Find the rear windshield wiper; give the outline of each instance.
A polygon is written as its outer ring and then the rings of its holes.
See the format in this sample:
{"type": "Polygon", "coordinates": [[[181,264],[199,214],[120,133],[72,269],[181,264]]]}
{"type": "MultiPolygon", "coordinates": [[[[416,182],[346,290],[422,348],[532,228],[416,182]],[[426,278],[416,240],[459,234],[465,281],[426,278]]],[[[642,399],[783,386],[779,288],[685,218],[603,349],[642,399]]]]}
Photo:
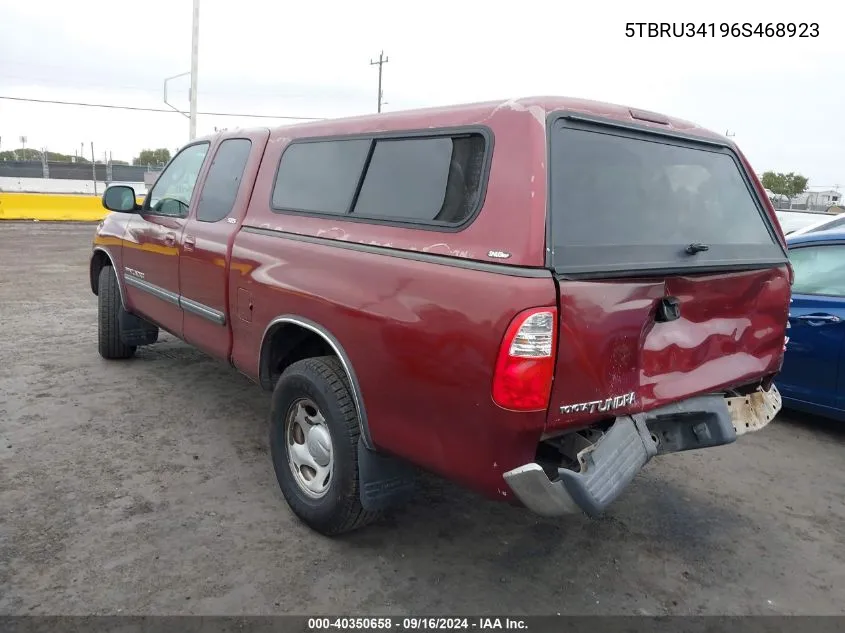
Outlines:
{"type": "Polygon", "coordinates": [[[704,252],[709,250],[710,246],[706,244],[698,243],[690,243],[686,248],[686,253],[690,255],[694,255],[700,252],[704,252]]]}

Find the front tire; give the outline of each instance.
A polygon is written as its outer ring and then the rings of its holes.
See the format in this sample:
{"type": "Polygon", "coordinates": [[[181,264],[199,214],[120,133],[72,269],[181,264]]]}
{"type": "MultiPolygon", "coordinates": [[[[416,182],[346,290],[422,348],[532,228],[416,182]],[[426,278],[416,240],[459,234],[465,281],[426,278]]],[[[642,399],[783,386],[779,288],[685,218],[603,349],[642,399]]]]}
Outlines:
{"type": "Polygon", "coordinates": [[[360,528],[378,518],[381,513],[364,511],[360,501],[358,463],[359,422],[347,377],[336,357],[327,356],[301,360],[289,366],[281,376],[273,392],[271,412],[270,447],[276,476],[284,497],[294,513],[311,528],[325,535],[336,535],[360,528]]]}
{"type": "Polygon", "coordinates": [[[136,351],[136,346],[127,345],[120,339],[119,316],[122,305],[118,282],[112,267],[106,265],[100,270],[98,286],[98,352],[105,359],[126,359],[132,357],[136,351]]]}

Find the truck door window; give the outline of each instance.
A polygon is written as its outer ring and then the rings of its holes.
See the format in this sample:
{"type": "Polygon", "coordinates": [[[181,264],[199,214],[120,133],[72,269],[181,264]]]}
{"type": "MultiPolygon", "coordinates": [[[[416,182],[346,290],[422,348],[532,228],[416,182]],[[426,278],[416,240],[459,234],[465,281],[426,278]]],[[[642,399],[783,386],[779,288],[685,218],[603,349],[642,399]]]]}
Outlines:
{"type": "Polygon", "coordinates": [[[231,212],[240,187],[245,167],[251,151],[252,143],[247,139],[227,139],[222,142],[215,155],[208,172],[197,207],[197,220],[204,222],[216,222],[228,216],[231,212]]]}
{"type": "Polygon", "coordinates": [[[845,297],[845,245],[826,245],[814,247],[798,247],[790,250],[790,260],[794,269],[795,278],[792,290],[793,294],[803,294],[845,297]]]}
{"type": "Polygon", "coordinates": [[[157,215],[163,215],[183,217],[187,215],[196,181],[209,147],[209,143],[205,142],[188,146],[177,155],[166,168],[153,187],[146,199],[144,207],[145,212],[157,215]]]}

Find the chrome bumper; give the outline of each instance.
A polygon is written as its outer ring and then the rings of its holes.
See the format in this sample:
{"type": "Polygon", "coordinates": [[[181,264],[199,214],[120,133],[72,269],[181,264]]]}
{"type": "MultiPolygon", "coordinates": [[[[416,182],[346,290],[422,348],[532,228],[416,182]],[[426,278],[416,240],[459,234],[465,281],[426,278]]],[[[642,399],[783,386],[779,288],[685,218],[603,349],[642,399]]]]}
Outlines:
{"type": "Polygon", "coordinates": [[[773,419],[781,407],[781,397],[774,385],[768,392],[759,391],[747,396],[728,398],[717,395],[697,397],[643,414],[619,417],[599,441],[579,453],[580,472],[559,468],[555,479],[551,479],[538,463],[529,463],[504,473],[504,478],[515,495],[528,509],[539,515],[554,516],[583,512],[592,517],[600,515],[606,507],[616,499],[651,458],[656,455],[733,443],[738,435],[761,429],[773,419]]]}

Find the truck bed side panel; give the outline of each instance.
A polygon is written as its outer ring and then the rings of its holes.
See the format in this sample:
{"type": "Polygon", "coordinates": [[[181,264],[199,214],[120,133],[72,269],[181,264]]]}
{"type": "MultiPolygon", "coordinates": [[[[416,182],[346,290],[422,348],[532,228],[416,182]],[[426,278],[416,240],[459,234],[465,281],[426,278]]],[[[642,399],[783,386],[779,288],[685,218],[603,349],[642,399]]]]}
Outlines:
{"type": "Polygon", "coordinates": [[[498,348],[509,321],[523,308],[557,304],[556,289],[551,276],[524,278],[294,240],[272,231],[256,232],[245,229],[238,233],[232,253],[231,287],[245,290],[254,300],[252,322],[234,318],[234,364],[245,373],[256,375],[262,336],[268,324],[279,315],[299,315],[326,328],[343,346],[357,375],[373,441],[378,447],[488,494],[509,496],[500,474],[532,459],[545,422],[545,412],[518,413],[502,410],[491,401],[491,385],[498,348]]]}

